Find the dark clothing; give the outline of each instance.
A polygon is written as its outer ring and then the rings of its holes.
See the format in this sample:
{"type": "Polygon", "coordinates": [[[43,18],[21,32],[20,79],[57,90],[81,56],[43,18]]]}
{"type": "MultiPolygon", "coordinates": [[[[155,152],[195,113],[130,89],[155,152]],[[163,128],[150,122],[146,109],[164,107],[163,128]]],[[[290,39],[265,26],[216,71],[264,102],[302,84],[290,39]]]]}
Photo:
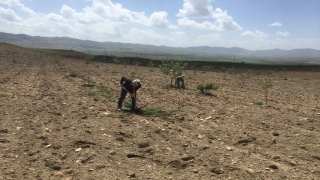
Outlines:
{"type": "Polygon", "coordinates": [[[136,92],[141,86],[140,84],[137,88],[135,88],[131,85],[132,81],[131,79],[127,79],[126,77],[122,77],[120,81],[120,84],[123,85],[124,88],[132,94],[133,92],[134,94],[134,88],[136,92]]]}
{"type": "Polygon", "coordinates": [[[136,95],[136,91],[142,86],[140,84],[139,86],[135,88],[131,85],[132,81],[131,79],[127,79],[126,77],[122,77],[120,81],[120,85],[123,85],[122,89],[121,87],[120,97],[118,101],[118,108],[121,109],[123,101],[124,100],[127,93],[127,90],[130,94],[134,93],[135,97],[133,99],[131,96],[132,102],[132,104],[131,109],[135,109],[136,105],[136,101],[135,99],[136,95]]]}
{"type": "MultiPolygon", "coordinates": [[[[118,101],[118,108],[121,109],[124,98],[125,99],[127,92],[123,87],[120,93],[120,97],[118,101]]],[[[131,104],[131,109],[135,109],[136,105],[136,103],[135,98],[131,98],[131,102],[132,106],[131,104]]]]}

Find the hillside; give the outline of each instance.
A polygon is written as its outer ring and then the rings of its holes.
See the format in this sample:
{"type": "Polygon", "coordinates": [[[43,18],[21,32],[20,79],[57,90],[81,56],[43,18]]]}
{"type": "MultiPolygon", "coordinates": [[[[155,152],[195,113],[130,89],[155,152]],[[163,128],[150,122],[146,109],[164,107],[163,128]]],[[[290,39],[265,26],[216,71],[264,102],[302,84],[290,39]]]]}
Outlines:
{"type": "Polygon", "coordinates": [[[107,179],[111,180],[124,179],[182,179],[242,179],[246,180],[263,179],[277,179],[304,180],[320,179],[320,78],[320,71],[296,71],[252,70],[250,76],[244,79],[243,74],[249,71],[237,72],[232,70],[215,72],[191,70],[184,70],[186,89],[168,88],[170,79],[161,73],[157,67],[96,62],[59,56],[47,51],[20,47],[0,42],[0,179],[57,179],[72,180],[107,179]],[[117,101],[119,94],[119,81],[122,76],[141,79],[142,87],[138,92],[138,110],[131,113],[125,106],[123,111],[116,111],[117,101]],[[219,87],[209,96],[202,94],[196,89],[198,84],[215,83],[219,87]],[[258,84],[268,78],[274,86],[268,90],[268,104],[266,104],[264,91],[258,84]],[[264,105],[254,105],[254,101],[261,101],[264,105]]]}
{"type": "Polygon", "coordinates": [[[79,51],[96,53],[101,55],[106,54],[115,54],[125,56],[138,56],[164,58],[182,58],[190,60],[199,59],[212,59],[214,60],[220,57],[228,57],[232,61],[236,57],[242,59],[251,59],[251,61],[271,60],[273,62],[289,62],[309,64],[320,64],[320,50],[310,49],[304,49],[282,50],[278,49],[268,50],[258,50],[254,51],[235,47],[231,48],[203,46],[201,47],[173,48],[175,47],[157,46],[125,43],[105,42],[98,42],[86,40],[82,40],[65,37],[48,37],[30,36],[22,34],[15,34],[1,33],[0,31],[0,41],[18,45],[23,47],[44,48],[67,49],[71,49],[79,51]]]}

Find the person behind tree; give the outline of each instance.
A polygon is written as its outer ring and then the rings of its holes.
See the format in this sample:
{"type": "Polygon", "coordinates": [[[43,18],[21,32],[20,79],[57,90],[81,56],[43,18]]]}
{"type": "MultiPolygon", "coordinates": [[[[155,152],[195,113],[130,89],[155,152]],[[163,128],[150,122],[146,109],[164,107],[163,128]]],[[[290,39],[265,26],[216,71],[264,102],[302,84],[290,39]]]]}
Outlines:
{"type": "Polygon", "coordinates": [[[121,87],[120,97],[118,101],[117,111],[118,110],[122,110],[122,107],[123,101],[127,93],[131,93],[130,94],[132,101],[131,106],[131,110],[134,110],[136,106],[136,99],[135,101],[136,95],[136,91],[141,87],[141,83],[139,79],[132,80],[125,77],[122,77],[119,84],[121,87]]]}

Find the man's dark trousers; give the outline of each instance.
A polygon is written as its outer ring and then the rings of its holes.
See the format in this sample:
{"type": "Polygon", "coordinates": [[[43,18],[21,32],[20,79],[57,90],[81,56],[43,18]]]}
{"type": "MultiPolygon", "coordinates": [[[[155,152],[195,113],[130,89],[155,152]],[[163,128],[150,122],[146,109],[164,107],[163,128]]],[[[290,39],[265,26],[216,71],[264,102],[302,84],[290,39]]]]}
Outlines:
{"type": "MultiPolygon", "coordinates": [[[[118,101],[118,108],[121,108],[122,106],[122,104],[126,96],[127,92],[123,87],[120,94],[120,97],[118,101]]],[[[131,109],[135,109],[136,105],[136,103],[135,98],[132,98],[132,104],[131,109]]]]}

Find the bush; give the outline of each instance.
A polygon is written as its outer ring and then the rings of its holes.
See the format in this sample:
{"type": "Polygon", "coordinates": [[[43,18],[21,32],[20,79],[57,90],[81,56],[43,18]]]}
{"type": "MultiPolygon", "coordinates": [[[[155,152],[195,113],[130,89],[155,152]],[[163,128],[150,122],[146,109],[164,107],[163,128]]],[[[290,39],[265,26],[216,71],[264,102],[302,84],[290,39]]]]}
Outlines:
{"type": "Polygon", "coordinates": [[[215,90],[218,89],[218,86],[212,83],[207,83],[209,84],[201,84],[197,86],[197,90],[200,90],[202,93],[207,91],[208,90],[213,90],[211,89],[215,90]]]}
{"type": "Polygon", "coordinates": [[[218,86],[212,83],[207,83],[209,84],[201,84],[197,86],[197,90],[200,90],[201,93],[205,95],[212,96],[213,96],[213,94],[207,91],[209,90],[213,90],[211,89],[215,90],[218,89],[218,86]]]}

